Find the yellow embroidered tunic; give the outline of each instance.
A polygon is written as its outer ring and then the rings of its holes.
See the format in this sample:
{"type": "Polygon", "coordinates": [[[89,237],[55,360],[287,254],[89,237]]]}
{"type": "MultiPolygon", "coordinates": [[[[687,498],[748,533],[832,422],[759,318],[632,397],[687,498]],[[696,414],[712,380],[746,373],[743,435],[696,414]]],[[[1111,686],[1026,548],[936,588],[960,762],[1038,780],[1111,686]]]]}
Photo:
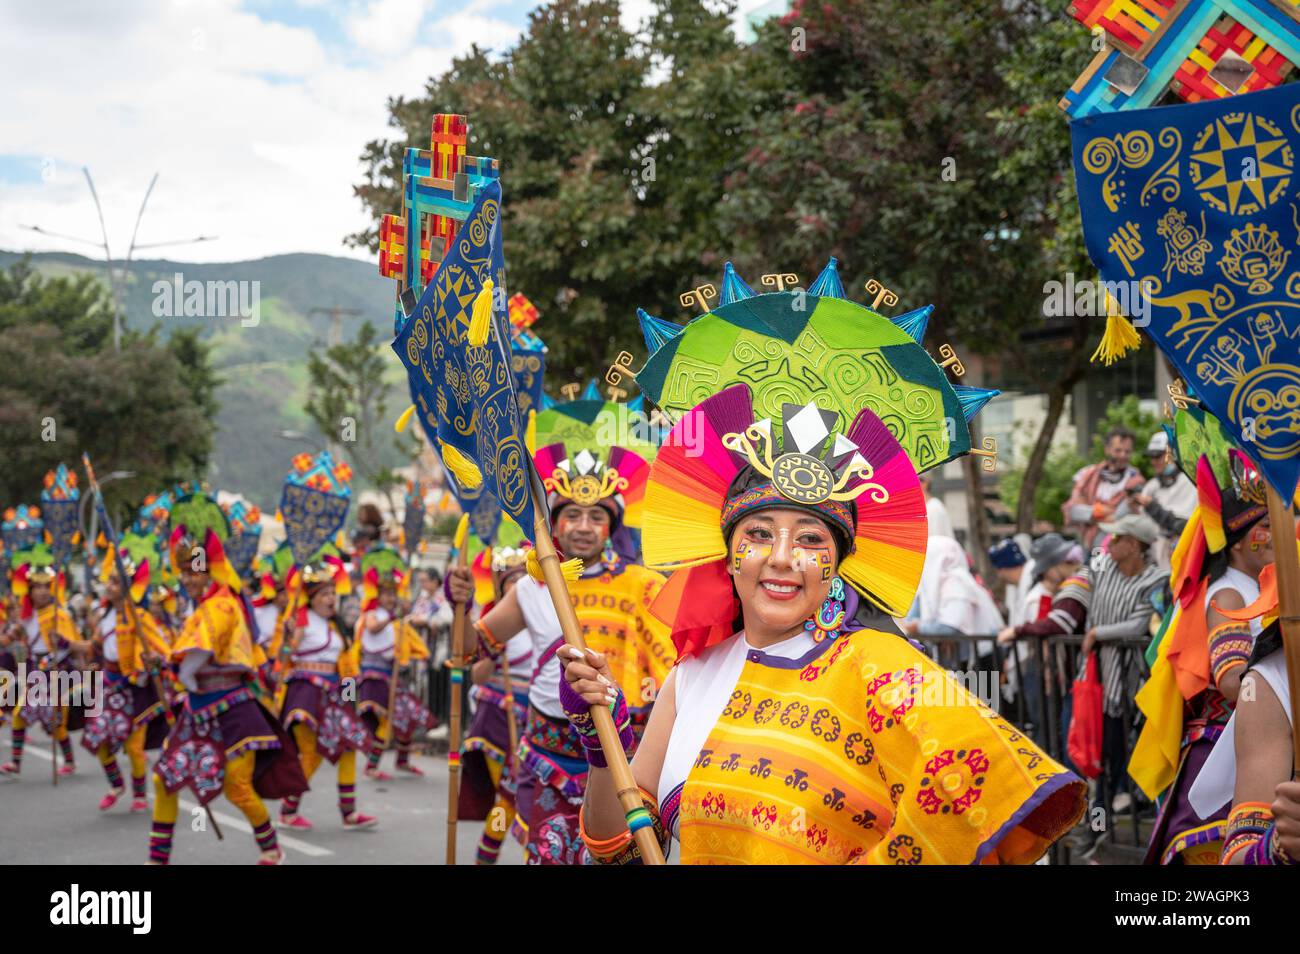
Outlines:
{"type": "MultiPolygon", "coordinates": [[[[593,572],[567,585],[587,647],[606,656],[610,670],[624,692],[630,711],[647,710],[669,672],[677,654],[667,626],[650,613],[650,607],[664,583],[663,575],[639,565],[625,563],[617,573],[593,572]]],[[[561,669],[555,656],[546,653],[561,637],[561,629],[548,592],[542,584],[525,578],[516,589],[525,624],[533,640],[535,659],[543,660],[530,687],[530,703],[549,718],[565,718],[557,697],[561,669]]]]}
{"type": "Polygon", "coordinates": [[[142,657],[145,647],[165,660],[171,655],[171,647],[157,621],[144,609],[136,608],[133,613],[136,625],[132,626],[127,613],[120,613],[114,608],[110,607],[100,621],[101,647],[106,661],[116,664],[122,675],[129,677],[139,677],[147,671],[142,657]]]}
{"type": "Polygon", "coordinates": [[[67,610],[55,604],[50,604],[34,612],[22,622],[23,634],[32,657],[29,664],[48,656],[55,660],[62,660],[74,644],[80,643],[81,639],[74,622],[67,610]]]}
{"type": "Polygon", "coordinates": [[[648,691],[651,698],[666,678],[676,655],[668,627],[650,613],[649,609],[664,582],[663,575],[637,564],[627,564],[620,573],[586,576],[567,585],[587,646],[607,657],[610,669],[623,691],[630,709],[641,708],[648,691]],[[647,679],[653,680],[653,686],[645,685],[647,679]]]}
{"type": "Polygon", "coordinates": [[[263,659],[260,648],[255,645],[240,603],[226,586],[214,586],[185,622],[171,649],[172,660],[179,662],[186,653],[197,650],[212,652],[211,665],[242,667],[251,671],[257,668],[263,659]]]}
{"type": "Polygon", "coordinates": [[[862,630],[820,643],[803,634],[765,651],[750,648],[740,633],[678,666],[676,716],[658,792],[664,823],[679,836],[683,864],[951,864],[1032,862],[1075,823],[1084,810],[1085,785],[903,639],[875,630],[862,630]]]}

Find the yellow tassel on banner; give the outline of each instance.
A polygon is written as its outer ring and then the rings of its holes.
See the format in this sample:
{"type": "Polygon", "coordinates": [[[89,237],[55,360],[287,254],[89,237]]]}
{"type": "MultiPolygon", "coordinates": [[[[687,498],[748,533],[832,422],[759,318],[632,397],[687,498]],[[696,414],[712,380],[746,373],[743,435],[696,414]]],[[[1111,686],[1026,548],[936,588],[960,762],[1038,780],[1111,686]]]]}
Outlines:
{"type": "Polygon", "coordinates": [[[525,434],[525,441],[526,447],[530,455],[536,453],[536,409],[530,409],[528,413],[528,419],[525,434]]]}
{"type": "MultiPolygon", "coordinates": [[[[562,575],[567,582],[575,582],[580,578],[585,566],[581,559],[575,558],[561,562],[562,575]]],[[[526,568],[528,575],[536,581],[544,583],[545,578],[535,549],[529,549],[526,558],[526,568]]]]}
{"type": "Polygon", "coordinates": [[[1120,313],[1117,304],[1107,291],[1103,291],[1107,313],[1106,329],[1097,349],[1089,359],[1094,362],[1101,360],[1107,367],[1140,347],[1140,338],[1136,329],[1124,315],[1120,313]]]}
{"type": "Polygon", "coordinates": [[[410,421],[416,409],[415,405],[409,405],[402,413],[396,421],[394,425],[395,432],[400,433],[404,432],[410,421]]]}
{"type": "Polygon", "coordinates": [[[469,523],[469,518],[468,514],[463,514],[459,520],[457,526],[453,539],[453,548],[459,552],[465,545],[468,533],[469,523]]]}
{"type": "Polygon", "coordinates": [[[491,324],[494,289],[494,283],[491,279],[487,279],[474,301],[472,307],[472,313],[467,338],[469,345],[473,347],[480,347],[487,342],[491,324]]]}
{"type": "Polygon", "coordinates": [[[474,489],[482,484],[482,476],[474,462],[453,446],[439,440],[442,462],[464,489],[474,489]]]}

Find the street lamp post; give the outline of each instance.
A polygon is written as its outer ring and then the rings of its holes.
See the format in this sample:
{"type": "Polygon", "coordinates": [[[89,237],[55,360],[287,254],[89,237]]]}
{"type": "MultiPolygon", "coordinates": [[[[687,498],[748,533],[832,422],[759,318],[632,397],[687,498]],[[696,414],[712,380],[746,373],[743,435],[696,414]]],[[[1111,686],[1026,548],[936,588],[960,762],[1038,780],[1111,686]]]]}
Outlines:
{"type": "MultiPolygon", "coordinates": [[[[100,247],[104,251],[113,306],[114,328],[114,350],[120,351],[122,324],[122,297],[109,244],[102,208],[88,167],[82,167],[95,205],[101,229],[102,240],[98,241],[52,232],[35,225],[25,225],[21,228],[51,237],[100,247]]],[[[124,284],[134,250],[205,242],[214,240],[215,236],[199,236],[195,238],[137,245],[136,239],[146,205],[158,178],[158,173],[154,173],[138,213],[127,254],[123,262],[121,279],[124,284]]]]}

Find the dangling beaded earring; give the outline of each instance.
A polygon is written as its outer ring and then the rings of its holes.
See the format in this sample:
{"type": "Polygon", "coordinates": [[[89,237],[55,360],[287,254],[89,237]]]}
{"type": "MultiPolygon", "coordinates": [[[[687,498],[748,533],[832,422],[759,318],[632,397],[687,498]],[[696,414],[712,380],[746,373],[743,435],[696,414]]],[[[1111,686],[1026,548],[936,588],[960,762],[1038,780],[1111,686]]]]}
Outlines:
{"type": "Polygon", "coordinates": [[[844,585],[841,579],[837,576],[832,579],[828,596],[817,613],[803,624],[805,631],[812,633],[815,641],[819,643],[828,638],[835,639],[845,619],[844,600],[844,585]]]}

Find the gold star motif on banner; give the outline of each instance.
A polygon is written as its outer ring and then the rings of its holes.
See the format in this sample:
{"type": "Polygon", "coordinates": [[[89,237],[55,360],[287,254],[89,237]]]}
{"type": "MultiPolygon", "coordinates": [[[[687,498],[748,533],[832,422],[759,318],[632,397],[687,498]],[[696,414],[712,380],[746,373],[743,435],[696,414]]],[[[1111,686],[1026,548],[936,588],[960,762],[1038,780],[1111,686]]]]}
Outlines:
{"type": "Polygon", "coordinates": [[[1292,151],[1280,129],[1268,120],[1251,114],[1235,113],[1224,116],[1205,128],[1194,144],[1190,167],[1191,175],[1202,198],[1215,209],[1232,214],[1252,214],[1265,208],[1286,190],[1292,170],[1292,151]]]}

